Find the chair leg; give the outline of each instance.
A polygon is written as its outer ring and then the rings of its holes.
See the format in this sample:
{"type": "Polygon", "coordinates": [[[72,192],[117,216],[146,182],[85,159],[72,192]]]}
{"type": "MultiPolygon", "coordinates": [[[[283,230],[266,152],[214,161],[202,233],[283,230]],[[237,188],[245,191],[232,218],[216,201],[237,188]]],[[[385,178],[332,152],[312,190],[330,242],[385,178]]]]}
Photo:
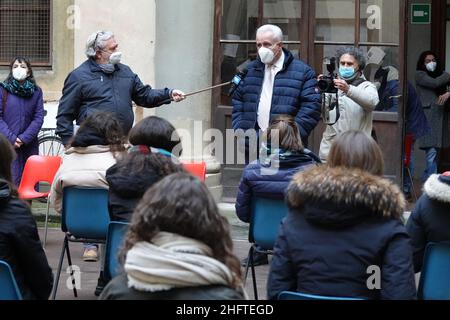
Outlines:
{"type": "Polygon", "coordinates": [[[254,256],[252,252],[252,255],[250,257],[249,263],[251,267],[252,274],[252,278],[254,293],[254,299],[257,300],[258,300],[257,286],[256,282],[256,278],[254,262],[254,256]]]}
{"type": "Polygon", "coordinates": [[[250,256],[254,255],[253,254],[253,249],[254,251],[253,245],[251,245],[249,251],[247,258],[247,261],[245,269],[244,278],[243,284],[244,286],[245,287],[248,275],[249,266],[250,256]]]}
{"type": "Polygon", "coordinates": [[[74,272],[72,267],[72,263],[71,259],[70,252],[68,244],[67,245],[66,249],[67,249],[68,264],[70,268],[70,276],[72,279],[72,285],[75,299],[76,298],[77,298],[76,282],[74,277],[73,276],[74,272]]]}
{"type": "Polygon", "coordinates": [[[64,256],[66,250],[66,246],[68,246],[68,240],[66,235],[64,239],[64,240],[60,257],[57,271],[56,276],[54,283],[53,291],[51,297],[52,300],[55,300],[56,295],[60,277],[64,256]]]}
{"type": "Polygon", "coordinates": [[[47,239],[48,223],[49,210],[50,204],[48,197],[47,199],[47,208],[46,215],[45,224],[44,239],[43,246],[45,249],[47,239]]]}
{"type": "Polygon", "coordinates": [[[411,189],[415,202],[417,202],[417,196],[415,190],[413,178],[411,174],[411,171],[410,171],[409,167],[405,168],[407,169],[408,177],[410,179],[411,183],[411,189]]]}

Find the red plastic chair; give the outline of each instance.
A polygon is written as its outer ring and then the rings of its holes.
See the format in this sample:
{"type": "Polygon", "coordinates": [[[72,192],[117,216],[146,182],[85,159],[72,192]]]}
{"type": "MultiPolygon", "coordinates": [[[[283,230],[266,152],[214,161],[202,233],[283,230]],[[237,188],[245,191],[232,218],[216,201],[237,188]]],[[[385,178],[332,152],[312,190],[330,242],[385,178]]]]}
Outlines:
{"type": "Polygon", "coordinates": [[[47,203],[47,207],[45,225],[45,233],[43,245],[45,248],[47,237],[49,206],[48,196],[50,191],[46,192],[39,192],[35,190],[36,183],[45,182],[51,186],[53,182],[55,175],[61,164],[62,158],[58,156],[47,156],[33,155],[27,159],[22,176],[20,185],[18,189],[19,197],[24,200],[45,199],[47,203]]]}
{"type": "Polygon", "coordinates": [[[204,182],[206,177],[206,163],[204,162],[183,162],[183,165],[188,172],[197,177],[202,181],[204,182]]]}
{"type": "Polygon", "coordinates": [[[412,134],[406,134],[404,144],[405,142],[404,149],[404,158],[403,163],[404,167],[406,170],[409,178],[411,182],[411,187],[413,196],[415,201],[417,201],[417,198],[414,186],[413,178],[409,167],[411,162],[412,151],[412,147],[414,140],[414,138],[412,134]]]}

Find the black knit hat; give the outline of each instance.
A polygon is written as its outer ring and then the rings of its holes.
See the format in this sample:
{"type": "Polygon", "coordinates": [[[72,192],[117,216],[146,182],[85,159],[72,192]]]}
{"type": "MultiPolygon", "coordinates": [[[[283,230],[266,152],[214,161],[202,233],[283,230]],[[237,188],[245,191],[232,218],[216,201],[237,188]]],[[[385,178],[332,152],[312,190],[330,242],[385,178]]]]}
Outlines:
{"type": "Polygon", "coordinates": [[[438,178],[440,182],[444,183],[450,186],[450,171],[446,171],[448,172],[445,172],[438,176],[440,177],[438,178]]]}

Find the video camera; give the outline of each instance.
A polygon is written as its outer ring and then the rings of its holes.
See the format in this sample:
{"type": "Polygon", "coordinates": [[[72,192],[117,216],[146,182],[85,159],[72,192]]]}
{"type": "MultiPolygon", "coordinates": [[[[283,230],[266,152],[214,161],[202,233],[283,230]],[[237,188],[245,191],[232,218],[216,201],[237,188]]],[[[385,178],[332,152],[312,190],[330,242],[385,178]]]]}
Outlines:
{"type": "Polygon", "coordinates": [[[338,103],[338,89],[335,87],[334,80],[338,78],[335,72],[336,66],[336,58],[333,57],[329,59],[328,58],[324,59],[324,63],[328,71],[328,75],[323,76],[318,82],[317,87],[321,95],[321,104],[322,118],[324,123],[328,125],[334,125],[339,119],[340,115],[338,103]]]}
{"type": "Polygon", "coordinates": [[[332,57],[334,58],[328,59],[324,59],[324,64],[326,64],[326,67],[329,73],[328,75],[324,76],[318,81],[318,85],[317,85],[320,92],[321,93],[337,93],[337,89],[334,84],[334,80],[337,79],[337,75],[335,74],[336,64],[336,58],[332,57]]]}

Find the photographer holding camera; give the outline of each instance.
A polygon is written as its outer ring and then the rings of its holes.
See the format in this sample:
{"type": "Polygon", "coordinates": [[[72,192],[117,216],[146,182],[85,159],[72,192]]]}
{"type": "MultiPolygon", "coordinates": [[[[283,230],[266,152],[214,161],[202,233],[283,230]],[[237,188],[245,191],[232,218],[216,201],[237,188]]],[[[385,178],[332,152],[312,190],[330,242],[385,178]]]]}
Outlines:
{"type": "Polygon", "coordinates": [[[347,47],[338,50],[337,57],[339,68],[338,75],[334,74],[334,60],[333,58],[327,68],[331,75],[326,76],[320,75],[318,87],[322,97],[322,117],[327,126],[324,132],[320,147],[319,155],[322,161],[326,162],[331,145],[337,135],[350,130],[359,130],[371,137],[373,112],[379,101],[377,89],[375,85],[365,79],[363,72],[366,63],[365,54],[361,49],[354,47],[347,47]],[[333,121],[330,120],[330,114],[335,114],[333,121]]]}

